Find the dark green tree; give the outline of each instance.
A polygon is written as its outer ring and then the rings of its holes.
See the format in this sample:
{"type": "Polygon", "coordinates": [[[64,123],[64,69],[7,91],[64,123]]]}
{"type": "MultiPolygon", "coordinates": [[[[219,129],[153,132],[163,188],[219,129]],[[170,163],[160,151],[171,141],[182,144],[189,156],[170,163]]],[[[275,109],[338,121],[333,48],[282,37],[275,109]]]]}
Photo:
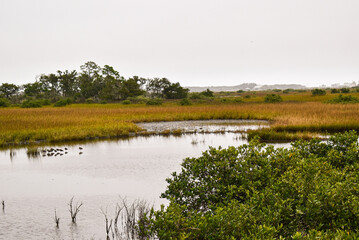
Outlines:
{"type": "Polygon", "coordinates": [[[136,97],[145,94],[146,91],[142,89],[142,86],[146,83],[146,79],[138,77],[139,76],[135,76],[131,78],[130,78],[127,80],[122,82],[119,93],[120,93],[121,99],[125,99],[129,97],[136,97]]]}
{"type": "Polygon", "coordinates": [[[58,74],[59,84],[62,96],[67,97],[73,97],[79,90],[78,82],[77,77],[77,72],[74,70],[70,72],[71,71],[66,70],[63,72],[59,70],[57,72],[58,74]]]}
{"type": "Polygon", "coordinates": [[[37,82],[33,83],[24,84],[23,87],[25,95],[25,96],[34,97],[42,97],[44,91],[42,82],[36,81],[37,82]]]}
{"type": "Polygon", "coordinates": [[[110,101],[119,100],[120,96],[120,92],[121,84],[123,84],[123,79],[117,71],[112,67],[108,65],[105,65],[102,69],[102,86],[101,90],[99,94],[100,99],[110,101]]]}
{"type": "Polygon", "coordinates": [[[322,89],[314,89],[311,91],[313,96],[315,96],[326,95],[326,91],[322,89]]]}
{"type": "Polygon", "coordinates": [[[202,95],[206,97],[213,97],[214,95],[213,96],[213,91],[212,91],[208,89],[206,91],[202,91],[201,94],[202,95]]]}
{"type": "Polygon", "coordinates": [[[13,96],[18,94],[20,87],[14,84],[4,83],[0,86],[0,95],[4,96],[5,98],[9,99],[13,96]]]}
{"type": "Polygon", "coordinates": [[[282,102],[283,100],[280,95],[276,94],[267,94],[264,99],[265,102],[267,103],[271,103],[282,102]]]}
{"type": "Polygon", "coordinates": [[[44,74],[40,76],[39,81],[41,83],[43,91],[45,95],[44,97],[48,98],[55,99],[60,96],[60,88],[59,79],[57,75],[52,73],[48,75],[46,75],[44,74]]]}
{"type": "Polygon", "coordinates": [[[184,88],[177,82],[178,83],[173,83],[171,84],[163,90],[164,96],[168,99],[179,99],[186,98],[188,94],[189,90],[190,89],[184,88]]]}
{"type": "Polygon", "coordinates": [[[166,78],[155,78],[151,79],[148,79],[147,82],[146,89],[151,98],[163,98],[164,96],[164,89],[165,89],[171,85],[170,81],[166,78]]]}
{"type": "Polygon", "coordinates": [[[101,67],[99,66],[94,62],[89,61],[80,67],[82,71],[79,76],[78,79],[80,91],[81,94],[84,99],[90,98],[94,98],[98,97],[98,95],[102,88],[102,84],[101,67]]]}

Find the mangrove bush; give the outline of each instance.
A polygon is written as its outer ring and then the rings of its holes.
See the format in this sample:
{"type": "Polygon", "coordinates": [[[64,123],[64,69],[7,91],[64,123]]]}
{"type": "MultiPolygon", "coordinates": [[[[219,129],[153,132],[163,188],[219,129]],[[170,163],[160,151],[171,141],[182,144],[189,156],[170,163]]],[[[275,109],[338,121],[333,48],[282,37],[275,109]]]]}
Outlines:
{"type": "Polygon", "coordinates": [[[167,180],[168,186],[162,197],[167,199],[171,202],[166,209],[163,205],[160,210],[151,212],[147,219],[151,231],[161,239],[359,239],[359,149],[357,133],[352,131],[334,135],[326,143],[316,139],[309,141],[298,141],[292,144],[290,148],[278,148],[260,143],[255,139],[244,145],[225,149],[219,148],[211,148],[196,158],[187,158],[183,161],[181,173],[174,172],[167,180]]]}
{"type": "Polygon", "coordinates": [[[267,103],[272,103],[281,102],[283,101],[280,95],[276,94],[269,94],[265,96],[264,101],[267,103]]]}

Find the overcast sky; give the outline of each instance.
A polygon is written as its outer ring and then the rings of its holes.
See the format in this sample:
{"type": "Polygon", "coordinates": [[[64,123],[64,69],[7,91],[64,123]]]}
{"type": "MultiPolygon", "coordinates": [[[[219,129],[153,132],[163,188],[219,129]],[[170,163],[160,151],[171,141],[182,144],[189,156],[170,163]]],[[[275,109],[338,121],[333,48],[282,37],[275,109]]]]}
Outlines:
{"type": "Polygon", "coordinates": [[[359,81],[359,0],[171,0],[0,0],[0,83],[6,82],[19,84],[34,82],[37,75],[51,73],[60,70],[79,70],[80,65],[88,61],[93,61],[102,66],[106,64],[114,67],[123,76],[166,77],[173,82],[179,82],[185,86],[201,86],[234,85],[249,82],[254,82],[259,84],[296,83],[310,86],[359,81]]]}

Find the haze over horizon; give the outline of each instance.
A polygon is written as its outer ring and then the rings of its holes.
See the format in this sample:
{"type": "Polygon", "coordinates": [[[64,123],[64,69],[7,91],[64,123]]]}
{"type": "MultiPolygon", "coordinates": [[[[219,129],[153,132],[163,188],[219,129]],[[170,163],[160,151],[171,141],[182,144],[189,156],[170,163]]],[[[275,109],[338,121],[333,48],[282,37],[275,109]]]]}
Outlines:
{"type": "Polygon", "coordinates": [[[336,0],[234,0],[214,1],[187,0],[177,1],[155,0],[150,1],[140,0],[77,0],[73,1],[65,0],[1,0],[0,5],[0,84],[5,82],[19,84],[34,82],[39,75],[53,73],[59,70],[79,70],[80,66],[88,61],[93,61],[102,66],[106,64],[114,67],[122,76],[165,77],[172,82],[179,82],[184,86],[230,86],[244,83],[269,84],[300,84],[310,87],[338,83],[359,82],[359,13],[359,1],[353,0],[342,1],[336,0]]]}

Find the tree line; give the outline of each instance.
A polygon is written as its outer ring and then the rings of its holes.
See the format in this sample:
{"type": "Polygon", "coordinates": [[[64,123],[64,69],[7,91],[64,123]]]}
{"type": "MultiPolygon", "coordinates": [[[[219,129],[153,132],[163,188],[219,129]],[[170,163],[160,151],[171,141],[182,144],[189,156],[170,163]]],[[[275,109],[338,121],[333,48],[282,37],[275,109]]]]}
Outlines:
{"type": "Polygon", "coordinates": [[[83,102],[87,101],[98,102],[114,102],[136,97],[140,96],[144,96],[152,98],[179,99],[186,98],[188,94],[189,90],[183,87],[178,83],[172,83],[166,78],[145,78],[134,76],[127,79],[120,75],[112,66],[106,65],[101,67],[94,62],[90,61],[80,66],[80,72],[67,70],[63,71],[58,70],[56,73],[42,74],[35,82],[22,85],[17,85],[9,83],[4,83],[0,85],[0,97],[4,98],[13,103],[20,103],[25,100],[34,99],[45,99],[54,102],[63,99],[70,99],[74,102],[83,102]]]}

